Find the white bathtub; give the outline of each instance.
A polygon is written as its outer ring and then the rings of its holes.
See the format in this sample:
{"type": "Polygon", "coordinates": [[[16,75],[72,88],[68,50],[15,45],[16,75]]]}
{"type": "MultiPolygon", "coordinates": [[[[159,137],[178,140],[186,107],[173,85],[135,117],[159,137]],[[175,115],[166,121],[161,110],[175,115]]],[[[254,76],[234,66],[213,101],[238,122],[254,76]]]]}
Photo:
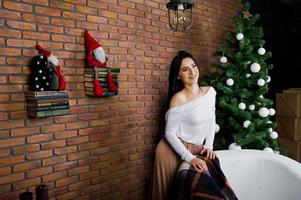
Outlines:
{"type": "Polygon", "coordinates": [[[230,182],[239,200],[301,200],[301,164],[287,157],[277,154],[256,150],[224,150],[222,151],[216,151],[220,160],[221,168],[230,182]]]}

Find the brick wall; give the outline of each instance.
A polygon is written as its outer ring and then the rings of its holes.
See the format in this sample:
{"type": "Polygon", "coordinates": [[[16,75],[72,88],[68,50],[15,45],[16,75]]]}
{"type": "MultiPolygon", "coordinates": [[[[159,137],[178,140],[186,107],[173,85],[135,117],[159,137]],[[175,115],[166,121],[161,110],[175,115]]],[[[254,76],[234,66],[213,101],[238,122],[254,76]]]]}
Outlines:
{"type": "Polygon", "coordinates": [[[195,23],[190,33],[180,33],[171,31],[167,25],[166,0],[67,0],[63,1],[47,0],[0,0],[0,199],[16,199],[20,193],[27,190],[33,191],[36,185],[43,183],[49,186],[51,199],[144,199],[148,180],[151,172],[154,148],[163,130],[162,109],[167,93],[167,77],[170,60],[179,49],[186,49],[194,54],[201,66],[207,67],[212,59],[211,54],[221,43],[226,32],[232,29],[232,17],[240,8],[239,0],[195,0],[197,5],[194,14],[195,23]],[[38,52],[33,48],[37,42],[53,52],[61,61],[67,81],[67,88],[70,92],[71,115],[52,117],[40,119],[30,119],[26,116],[24,91],[28,91],[29,61],[38,52]],[[88,29],[100,42],[107,53],[111,66],[121,68],[119,79],[120,87],[118,96],[107,98],[90,98],[85,96],[83,90],[83,75],[85,52],[83,34],[83,29],[88,29]]]}

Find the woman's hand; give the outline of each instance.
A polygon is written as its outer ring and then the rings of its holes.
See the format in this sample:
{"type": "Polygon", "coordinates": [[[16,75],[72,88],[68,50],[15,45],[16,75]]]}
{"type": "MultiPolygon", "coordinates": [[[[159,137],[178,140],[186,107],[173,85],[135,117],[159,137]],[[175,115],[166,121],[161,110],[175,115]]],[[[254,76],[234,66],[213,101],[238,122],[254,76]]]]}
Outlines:
{"type": "Polygon", "coordinates": [[[194,167],[197,172],[204,172],[208,170],[206,163],[206,162],[201,159],[196,157],[197,158],[194,158],[191,162],[190,160],[190,164],[194,167]]]}
{"type": "Polygon", "coordinates": [[[215,159],[216,155],[216,154],[212,149],[208,148],[206,148],[204,147],[201,151],[200,153],[201,155],[206,152],[207,152],[206,158],[211,159],[215,159]]]}

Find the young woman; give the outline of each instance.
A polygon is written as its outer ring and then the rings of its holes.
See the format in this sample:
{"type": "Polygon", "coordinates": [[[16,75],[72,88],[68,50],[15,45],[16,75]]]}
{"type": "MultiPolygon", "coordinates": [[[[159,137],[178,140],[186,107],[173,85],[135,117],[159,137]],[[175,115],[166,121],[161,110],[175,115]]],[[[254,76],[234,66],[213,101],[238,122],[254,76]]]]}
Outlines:
{"type": "Polygon", "coordinates": [[[192,55],[184,51],[180,51],[174,58],[170,66],[169,83],[169,109],[166,114],[166,121],[165,136],[159,143],[156,149],[155,154],[154,168],[150,191],[151,199],[156,200],[165,200],[172,195],[174,196],[182,187],[181,183],[175,183],[177,191],[172,191],[173,183],[181,181],[176,177],[179,166],[185,160],[193,170],[195,175],[196,173],[206,174],[210,177],[208,170],[208,164],[205,163],[211,160],[216,160],[216,155],[213,149],[213,144],[215,132],[215,99],[216,93],[213,87],[200,87],[199,82],[199,69],[195,60],[192,55]]]}

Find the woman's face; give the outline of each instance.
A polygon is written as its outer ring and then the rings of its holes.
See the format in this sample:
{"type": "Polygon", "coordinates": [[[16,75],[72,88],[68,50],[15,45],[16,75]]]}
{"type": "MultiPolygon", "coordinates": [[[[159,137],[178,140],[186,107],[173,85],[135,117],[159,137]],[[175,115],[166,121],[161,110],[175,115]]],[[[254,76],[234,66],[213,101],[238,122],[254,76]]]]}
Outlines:
{"type": "Polygon", "coordinates": [[[198,83],[199,74],[199,70],[198,67],[195,62],[191,58],[187,57],[188,58],[183,59],[179,70],[178,78],[180,78],[185,86],[185,84],[191,85],[192,84],[198,83]]]}

